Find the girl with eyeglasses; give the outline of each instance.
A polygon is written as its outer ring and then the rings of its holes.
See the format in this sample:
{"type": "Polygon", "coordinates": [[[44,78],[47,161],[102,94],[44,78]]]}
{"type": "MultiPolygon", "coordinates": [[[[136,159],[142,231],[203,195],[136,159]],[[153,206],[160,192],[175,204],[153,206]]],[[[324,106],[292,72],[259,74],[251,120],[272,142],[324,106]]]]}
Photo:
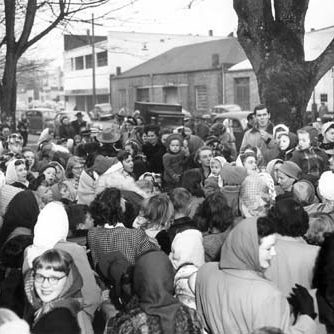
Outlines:
{"type": "Polygon", "coordinates": [[[52,249],[45,252],[34,260],[32,269],[27,272],[24,281],[25,291],[28,303],[27,310],[25,318],[31,326],[34,334],[50,332],[57,333],[79,333],[86,333],[85,328],[80,328],[83,320],[81,290],[83,284],[81,275],[76,267],[70,254],[64,251],[56,249],[52,249]]]}

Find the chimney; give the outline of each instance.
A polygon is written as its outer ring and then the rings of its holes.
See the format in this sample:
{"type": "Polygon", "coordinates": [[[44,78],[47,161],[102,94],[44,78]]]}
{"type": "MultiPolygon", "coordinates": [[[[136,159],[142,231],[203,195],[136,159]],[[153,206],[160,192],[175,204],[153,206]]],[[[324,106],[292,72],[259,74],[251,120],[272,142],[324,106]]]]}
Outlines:
{"type": "Polygon", "coordinates": [[[219,54],[212,54],[212,67],[215,68],[219,67],[219,54]]]}
{"type": "Polygon", "coordinates": [[[208,33],[211,38],[213,35],[213,30],[211,28],[208,33]]]}
{"type": "Polygon", "coordinates": [[[121,68],[122,67],[118,66],[116,68],[116,76],[120,75],[121,73],[121,68]]]}

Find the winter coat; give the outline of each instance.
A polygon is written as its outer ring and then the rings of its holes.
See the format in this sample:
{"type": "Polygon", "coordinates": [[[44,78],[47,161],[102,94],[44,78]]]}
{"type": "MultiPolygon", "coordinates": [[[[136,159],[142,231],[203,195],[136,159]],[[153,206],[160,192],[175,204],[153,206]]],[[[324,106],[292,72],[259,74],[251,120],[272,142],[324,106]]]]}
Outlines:
{"type": "Polygon", "coordinates": [[[196,303],[198,312],[206,331],[214,334],[249,333],[256,329],[267,326],[279,328],[286,333],[299,333],[310,334],[315,332],[316,325],[312,318],[306,315],[299,316],[295,324],[291,327],[290,310],[287,300],[275,285],[263,277],[259,259],[259,244],[256,219],[245,219],[235,226],[229,234],[221,249],[221,258],[219,263],[215,262],[207,263],[198,270],[196,282],[196,303]]]}
{"type": "Polygon", "coordinates": [[[301,285],[310,290],[311,286],[315,261],[320,247],[307,244],[302,238],[297,238],[277,236],[276,245],[275,244],[276,255],[271,262],[271,266],[265,271],[265,277],[274,283],[287,298],[296,283],[301,285]]]}
{"type": "Polygon", "coordinates": [[[168,152],[163,155],[163,159],[164,173],[163,178],[165,183],[170,186],[178,186],[180,183],[181,177],[185,169],[185,165],[187,161],[187,158],[184,151],[182,149],[180,152],[176,153],[170,153],[168,152]]]}

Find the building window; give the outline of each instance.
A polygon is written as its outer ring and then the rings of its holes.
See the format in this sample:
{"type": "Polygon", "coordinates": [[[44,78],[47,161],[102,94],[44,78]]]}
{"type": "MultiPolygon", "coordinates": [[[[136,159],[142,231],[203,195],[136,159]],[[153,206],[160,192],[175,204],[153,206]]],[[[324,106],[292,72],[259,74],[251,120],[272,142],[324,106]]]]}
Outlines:
{"type": "Polygon", "coordinates": [[[175,104],[179,103],[178,102],[178,91],[177,87],[164,87],[163,89],[163,93],[164,103],[175,104]]]}
{"type": "Polygon", "coordinates": [[[109,95],[105,94],[107,95],[97,95],[97,103],[100,104],[105,103],[109,103],[109,95]]]}
{"type": "Polygon", "coordinates": [[[149,102],[149,88],[137,88],[136,93],[136,100],[140,102],[149,102]]]}
{"type": "Polygon", "coordinates": [[[92,54],[88,54],[90,55],[86,55],[85,58],[85,68],[88,69],[92,68],[92,54]]]}
{"type": "Polygon", "coordinates": [[[196,86],[195,89],[195,95],[196,109],[199,110],[203,110],[207,111],[208,109],[208,100],[207,91],[207,87],[203,85],[199,86],[196,86]]]}
{"type": "Polygon", "coordinates": [[[108,64],[108,56],[107,51],[105,51],[97,53],[97,65],[98,67],[107,66],[108,64]]]}
{"type": "Polygon", "coordinates": [[[83,56],[79,56],[81,57],[76,57],[75,60],[75,70],[80,70],[84,69],[84,61],[83,56]]]}
{"type": "Polygon", "coordinates": [[[245,77],[241,78],[235,78],[234,81],[234,103],[239,105],[240,106],[242,110],[250,110],[250,84],[249,77],[245,77]]]}
{"type": "Polygon", "coordinates": [[[126,105],[126,89],[120,89],[119,92],[119,106],[121,107],[125,107],[126,105]]]}
{"type": "Polygon", "coordinates": [[[328,102],[328,95],[326,94],[320,94],[320,101],[323,102],[328,102]]]}
{"type": "Polygon", "coordinates": [[[76,110],[85,110],[85,96],[77,96],[75,97],[76,105],[76,110]]]}

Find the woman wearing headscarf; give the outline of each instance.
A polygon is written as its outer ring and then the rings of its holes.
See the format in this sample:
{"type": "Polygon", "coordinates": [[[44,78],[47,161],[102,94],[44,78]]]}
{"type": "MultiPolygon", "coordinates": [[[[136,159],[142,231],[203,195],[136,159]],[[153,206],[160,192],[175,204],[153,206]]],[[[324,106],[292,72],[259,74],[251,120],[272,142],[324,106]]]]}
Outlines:
{"type": "Polygon", "coordinates": [[[9,236],[15,229],[20,227],[24,227],[32,231],[37,220],[37,217],[39,213],[39,207],[35,192],[30,190],[22,191],[15,195],[8,205],[3,219],[3,223],[0,234],[0,248],[1,248],[9,236]]]}
{"type": "Polygon", "coordinates": [[[294,326],[290,326],[290,311],[288,302],[279,290],[269,281],[263,277],[263,270],[269,267],[271,260],[275,254],[275,238],[276,226],[260,219],[249,218],[242,221],[231,231],[222,247],[220,262],[207,263],[198,270],[196,282],[196,298],[197,310],[207,332],[215,334],[248,333],[264,326],[273,326],[281,329],[286,333],[315,333],[314,310],[308,313],[303,309],[295,311],[300,313],[294,326]]]}
{"type": "Polygon", "coordinates": [[[243,217],[247,218],[257,216],[261,216],[265,215],[270,206],[275,200],[276,194],[274,183],[271,177],[268,173],[260,173],[258,174],[248,175],[242,183],[241,185],[239,203],[241,212],[243,217]]]}
{"type": "Polygon", "coordinates": [[[168,334],[191,334],[201,333],[201,325],[196,315],[196,311],[182,304],[173,296],[174,290],[173,282],[174,276],[174,270],[171,263],[166,255],[161,251],[151,251],[141,256],[136,262],[133,275],[133,288],[135,296],[127,306],[127,310],[118,314],[107,323],[106,334],[123,334],[138,333],[155,334],[159,333],[168,334]]]}
{"type": "Polygon", "coordinates": [[[42,254],[33,261],[33,267],[27,273],[24,280],[27,300],[27,310],[24,318],[31,324],[33,334],[55,333],[70,334],[87,334],[86,328],[82,320],[82,300],[81,296],[82,278],[69,253],[60,250],[52,249],[42,254]]]}
{"type": "Polygon", "coordinates": [[[92,325],[89,323],[93,318],[94,313],[100,302],[100,290],[97,285],[92,271],[90,267],[86,253],[83,247],[71,242],[66,241],[69,230],[69,223],[67,214],[62,203],[58,202],[51,202],[45,206],[43,210],[39,214],[37,222],[34,229],[34,235],[33,244],[26,249],[26,257],[23,266],[23,273],[29,268],[32,268],[34,259],[47,250],[55,248],[68,252],[72,257],[83,279],[82,293],[83,299],[85,305],[84,310],[89,317],[87,326],[92,325]]]}
{"type": "Polygon", "coordinates": [[[27,168],[25,160],[21,159],[12,159],[14,160],[10,160],[7,166],[6,173],[6,183],[13,186],[24,189],[28,189],[29,182],[27,179],[27,168]]]}

